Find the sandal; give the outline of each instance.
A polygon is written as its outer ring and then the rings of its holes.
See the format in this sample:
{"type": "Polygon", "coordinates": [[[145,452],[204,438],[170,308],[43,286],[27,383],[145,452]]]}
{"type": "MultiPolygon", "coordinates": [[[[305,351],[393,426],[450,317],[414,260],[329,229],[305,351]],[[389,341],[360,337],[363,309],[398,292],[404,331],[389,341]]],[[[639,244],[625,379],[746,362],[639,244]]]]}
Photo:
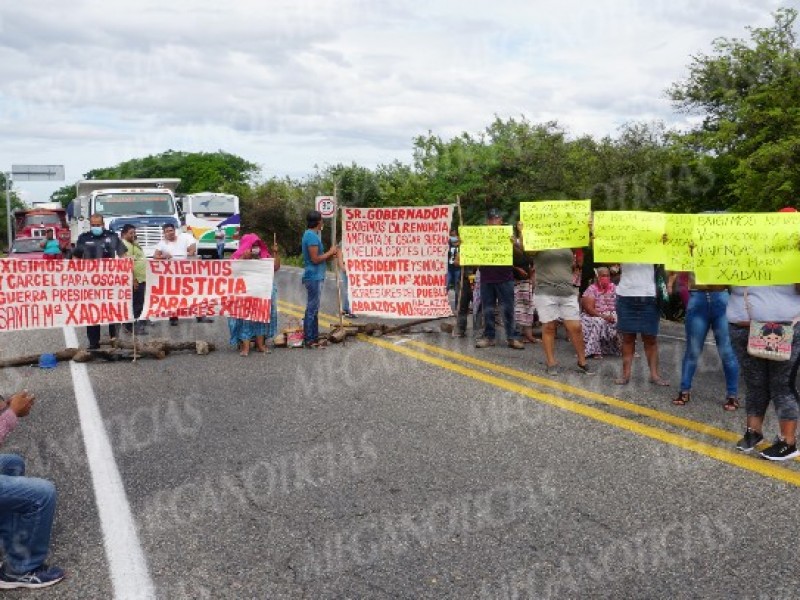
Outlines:
{"type": "Polygon", "coordinates": [[[614,382],[617,385],[626,385],[629,383],[630,379],[629,377],[622,377],[615,379],[614,382]]]}
{"type": "Polygon", "coordinates": [[[672,401],[673,404],[679,406],[683,406],[687,404],[690,400],[690,392],[686,391],[686,392],[681,391],[678,396],[674,399],[672,401]]]}
{"type": "Polygon", "coordinates": [[[728,397],[723,407],[725,411],[729,411],[730,412],[734,411],[738,409],[740,405],[737,397],[728,397]]]}
{"type": "Polygon", "coordinates": [[[670,383],[666,381],[659,377],[657,378],[650,378],[649,382],[654,385],[659,386],[667,387],[670,386],[670,383]]]}

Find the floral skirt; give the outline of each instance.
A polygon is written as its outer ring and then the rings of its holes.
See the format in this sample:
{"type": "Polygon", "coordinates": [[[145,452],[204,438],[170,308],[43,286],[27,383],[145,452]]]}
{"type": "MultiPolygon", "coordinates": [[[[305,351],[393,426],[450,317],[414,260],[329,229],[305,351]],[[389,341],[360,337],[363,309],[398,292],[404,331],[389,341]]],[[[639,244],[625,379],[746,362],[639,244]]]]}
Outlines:
{"type": "Polygon", "coordinates": [[[581,323],[585,347],[586,356],[599,355],[619,356],[621,353],[621,347],[619,335],[618,335],[616,322],[609,322],[601,317],[594,317],[582,312],[581,317],[581,323]]]}
{"type": "Polygon", "coordinates": [[[514,282],[514,311],[515,323],[520,326],[528,327],[533,325],[534,317],[534,305],[532,284],[530,280],[519,280],[514,282]]]}

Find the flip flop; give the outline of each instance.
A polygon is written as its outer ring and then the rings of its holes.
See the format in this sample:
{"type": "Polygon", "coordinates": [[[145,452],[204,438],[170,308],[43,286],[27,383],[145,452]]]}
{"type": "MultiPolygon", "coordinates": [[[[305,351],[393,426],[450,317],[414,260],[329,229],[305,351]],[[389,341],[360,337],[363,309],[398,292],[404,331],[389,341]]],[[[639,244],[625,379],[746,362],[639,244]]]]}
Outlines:
{"type": "Polygon", "coordinates": [[[621,377],[616,379],[615,378],[614,383],[617,385],[625,385],[629,384],[630,378],[621,377]]]}
{"type": "Polygon", "coordinates": [[[651,378],[650,378],[649,382],[654,385],[659,386],[667,387],[670,386],[670,383],[664,380],[659,377],[655,379],[651,378]]]}

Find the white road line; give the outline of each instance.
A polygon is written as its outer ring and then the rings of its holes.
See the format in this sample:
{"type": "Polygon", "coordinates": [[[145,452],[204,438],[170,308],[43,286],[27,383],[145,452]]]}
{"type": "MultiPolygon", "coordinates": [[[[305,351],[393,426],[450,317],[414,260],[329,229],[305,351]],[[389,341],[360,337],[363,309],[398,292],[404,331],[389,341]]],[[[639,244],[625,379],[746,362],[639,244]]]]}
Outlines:
{"type": "MultiPolygon", "coordinates": [[[[154,586],[149,573],[120,474],[114,459],[112,449],[85,364],[72,361],[70,365],[79,417],[96,499],[115,598],[119,600],[147,600],[156,598],[154,586]]],[[[63,327],[67,347],[80,347],[74,327],[63,327]]]]}

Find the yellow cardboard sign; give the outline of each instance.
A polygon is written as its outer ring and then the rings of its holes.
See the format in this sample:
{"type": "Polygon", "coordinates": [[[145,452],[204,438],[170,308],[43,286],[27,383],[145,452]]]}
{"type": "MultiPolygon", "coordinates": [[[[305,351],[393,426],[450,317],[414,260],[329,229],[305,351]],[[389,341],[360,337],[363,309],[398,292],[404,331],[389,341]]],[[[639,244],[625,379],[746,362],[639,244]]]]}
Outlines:
{"type": "Polygon", "coordinates": [[[591,200],[573,200],[571,201],[548,201],[526,202],[520,203],[520,219],[523,224],[523,233],[525,251],[533,251],[549,249],[576,248],[587,246],[589,242],[589,224],[591,208],[591,200]]]}
{"type": "Polygon", "coordinates": [[[665,266],[667,270],[676,271],[693,271],[694,265],[691,248],[694,243],[696,214],[665,214],[665,223],[666,240],[665,245],[665,266]]]}
{"type": "Polygon", "coordinates": [[[744,286],[780,285],[800,282],[800,213],[733,213],[729,214],[696,214],[695,228],[695,245],[693,255],[695,276],[698,284],[726,284],[744,286]]]}
{"type": "Polygon", "coordinates": [[[459,255],[460,265],[465,266],[511,266],[513,263],[512,226],[460,226],[459,231],[461,242],[459,255]]]}
{"type": "Polygon", "coordinates": [[[648,263],[657,264],[664,263],[665,253],[663,238],[665,231],[665,214],[636,211],[596,211],[593,216],[594,250],[594,261],[602,263],[648,263]]]}

